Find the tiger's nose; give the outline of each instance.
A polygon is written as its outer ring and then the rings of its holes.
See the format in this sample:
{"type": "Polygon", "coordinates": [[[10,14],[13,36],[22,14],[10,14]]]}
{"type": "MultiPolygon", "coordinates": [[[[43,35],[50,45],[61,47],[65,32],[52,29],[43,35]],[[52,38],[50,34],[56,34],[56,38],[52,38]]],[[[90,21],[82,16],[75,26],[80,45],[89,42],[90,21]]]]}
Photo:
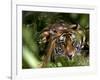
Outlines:
{"type": "Polygon", "coordinates": [[[71,61],[73,56],[72,55],[68,55],[68,57],[71,61]]]}
{"type": "Polygon", "coordinates": [[[73,56],[74,58],[74,53],[71,53],[67,55],[70,60],[72,60],[73,56]]]}

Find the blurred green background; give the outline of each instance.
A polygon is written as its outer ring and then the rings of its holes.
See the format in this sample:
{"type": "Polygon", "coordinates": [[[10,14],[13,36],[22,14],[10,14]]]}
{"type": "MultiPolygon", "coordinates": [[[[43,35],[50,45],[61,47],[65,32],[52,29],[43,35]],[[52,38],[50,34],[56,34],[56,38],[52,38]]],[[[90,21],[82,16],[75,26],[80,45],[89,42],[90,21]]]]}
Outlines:
{"type": "MultiPolygon", "coordinates": [[[[80,24],[82,28],[83,29],[87,31],[86,34],[86,35],[89,39],[89,14],[77,13],[64,13],[48,12],[43,12],[27,11],[22,11],[22,45],[23,49],[22,54],[22,68],[25,69],[34,68],[38,68],[42,61],[41,62],[41,58],[40,55],[44,53],[41,53],[39,47],[38,42],[39,38],[39,34],[43,28],[49,26],[47,25],[52,24],[60,20],[62,20],[68,23],[75,24],[80,24]]],[[[85,57],[81,56],[80,57],[76,56],[78,58],[75,58],[73,62],[68,62],[68,60],[65,61],[65,58],[63,61],[63,58],[60,58],[60,61],[62,61],[62,63],[59,63],[58,61],[57,66],[63,67],[61,66],[76,66],[89,65],[89,57],[85,57]]],[[[56,67],[56,65],[52,63],[51,64],[50,62],[49,67],[56,67]]]]}

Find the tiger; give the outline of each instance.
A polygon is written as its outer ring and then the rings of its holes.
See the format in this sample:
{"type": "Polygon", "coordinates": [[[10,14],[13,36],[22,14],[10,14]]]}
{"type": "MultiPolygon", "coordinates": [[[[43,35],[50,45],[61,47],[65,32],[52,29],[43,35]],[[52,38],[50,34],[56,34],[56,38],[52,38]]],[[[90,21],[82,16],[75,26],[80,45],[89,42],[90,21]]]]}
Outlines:
{"type": "Polygon", "coordinates": [[[62,56],[66,57],[70,60],[72,60],[74,56],[74,55],[78,55],[78,53],[80,53],[82,48],[84,47],[85,41],[86,39],[84,31],[82,30],[79,24],[72,24],[58,23],[54,23],[56,24],[52,24],[51,26],[44,28],[41,32],[40,36],[41,38],[39,42],[40,46],[42,44],[46,45],[45,49],[44,49],[46,54],[45,55],[45,56],[42,67],[45,67],[48,63],[48,62],[52,61],[52,57],[54,61],[55,60],[56,60],[57,57],[62,56]]]}

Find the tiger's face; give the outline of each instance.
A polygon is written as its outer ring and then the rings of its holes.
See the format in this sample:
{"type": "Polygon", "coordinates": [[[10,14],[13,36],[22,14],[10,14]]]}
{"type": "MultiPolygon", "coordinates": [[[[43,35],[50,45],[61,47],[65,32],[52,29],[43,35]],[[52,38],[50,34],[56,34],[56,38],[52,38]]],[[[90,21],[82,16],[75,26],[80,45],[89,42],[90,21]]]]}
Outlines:
{"type": "Polygon", "coordinates": [[[71,32],[65,32],[67,33],[62,33],[56,40],[56,47],[54,48],[55,52],[53,53],[57,55],[55,56],[64,56],[68,58],[68,59],[72,59],[72,58],[75,54],[75,50],[76,50],[74,46],[73,47],[73,42],[72,37],[73,39],[73,33],[71,32]]]}

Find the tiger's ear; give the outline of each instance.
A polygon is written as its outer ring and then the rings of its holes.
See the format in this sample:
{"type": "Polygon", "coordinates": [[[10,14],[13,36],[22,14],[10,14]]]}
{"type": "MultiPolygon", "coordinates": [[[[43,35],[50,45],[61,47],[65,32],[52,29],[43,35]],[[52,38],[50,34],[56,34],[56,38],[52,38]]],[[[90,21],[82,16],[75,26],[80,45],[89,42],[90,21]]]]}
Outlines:
{"type": "Polygon", "coordinates": [[[78,24],[72,24],[70,27],[70,28],[75,30],[80,29],[80,25],[78,24]]]}

